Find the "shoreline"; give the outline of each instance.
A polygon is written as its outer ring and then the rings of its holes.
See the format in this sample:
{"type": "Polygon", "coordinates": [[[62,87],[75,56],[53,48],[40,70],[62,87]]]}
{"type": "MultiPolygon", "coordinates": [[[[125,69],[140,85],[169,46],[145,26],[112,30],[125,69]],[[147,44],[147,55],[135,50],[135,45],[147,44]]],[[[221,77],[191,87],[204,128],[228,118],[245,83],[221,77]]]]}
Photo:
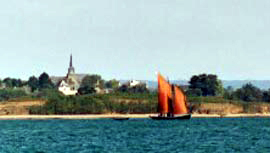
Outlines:
{"type": "MultiPolygon", "coordinates": [[[[115,118],[119,117],[119,118],[123,117],[143,119],[149,118],[149,116],[155,116],[158,114],[90,114],[86,115],[0,115],[0,120],[35,120],[58,119],[68,119],[72,120],[81,119],[108,119],[115,118]]],[[[270,114],[226,114],[222,115],[216,114],[192,114],[192,118],[270,118],[270,114]]]]}

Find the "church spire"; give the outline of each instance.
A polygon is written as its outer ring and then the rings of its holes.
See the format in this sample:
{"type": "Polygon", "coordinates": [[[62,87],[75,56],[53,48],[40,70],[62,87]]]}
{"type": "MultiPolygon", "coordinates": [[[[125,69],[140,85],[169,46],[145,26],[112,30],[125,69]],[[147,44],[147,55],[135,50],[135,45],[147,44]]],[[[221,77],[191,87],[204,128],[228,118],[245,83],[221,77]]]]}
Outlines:
{"type": "Polygon", "coordinates": [[[70,62],[69,66],[70,68],[73,67],[72,58],[72,53],[70,56],[70,62]]]}
{"type": "Polygon", "coordinates": [[[75,74],[75,70],[73,66],[72,55],[71,53],[70,57],[70,61],[68,71],[68,75],[71,74],[75,74]]]}

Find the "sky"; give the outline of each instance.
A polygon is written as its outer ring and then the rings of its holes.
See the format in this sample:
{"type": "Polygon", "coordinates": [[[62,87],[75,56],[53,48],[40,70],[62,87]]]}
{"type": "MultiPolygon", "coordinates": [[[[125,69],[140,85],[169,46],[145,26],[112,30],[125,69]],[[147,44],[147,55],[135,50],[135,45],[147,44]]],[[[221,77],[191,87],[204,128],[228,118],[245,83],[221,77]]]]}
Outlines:
{"type": "Polygon", "coordinates": [[[38,76],[43,72],[47,72],[51,76],[65,76],[69,65],[69,55],[73,53],[73,64],[77,73],[99,74],[105,79],[123,79],[156,80],[155,72],[158,71],[171,79],[189,79],[193,75],[204,73],[217,74],[220,79],[227,80],[270,80],[270,72],[268,67],[270,63],[270,0],[264,0],[257,1],[251,0],[141,0],[32,0],[0,0],[0,78],[10,77],[26,79],[33,75],[38,76]]]}

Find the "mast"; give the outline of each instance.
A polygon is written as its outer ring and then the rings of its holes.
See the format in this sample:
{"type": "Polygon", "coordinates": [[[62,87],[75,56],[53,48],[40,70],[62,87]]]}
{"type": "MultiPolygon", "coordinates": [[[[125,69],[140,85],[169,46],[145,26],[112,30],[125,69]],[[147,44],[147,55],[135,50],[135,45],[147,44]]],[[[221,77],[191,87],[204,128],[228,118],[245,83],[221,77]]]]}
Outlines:
{"type": "Polygon", "coordinates": [[[168,99],[169,112],[168,112],[167,116],[173,117],[174,115],[174,105],[175,97],[174,84],[171,84],[171,88],[170,88],[172,96],[169,98],[168,99]]]}

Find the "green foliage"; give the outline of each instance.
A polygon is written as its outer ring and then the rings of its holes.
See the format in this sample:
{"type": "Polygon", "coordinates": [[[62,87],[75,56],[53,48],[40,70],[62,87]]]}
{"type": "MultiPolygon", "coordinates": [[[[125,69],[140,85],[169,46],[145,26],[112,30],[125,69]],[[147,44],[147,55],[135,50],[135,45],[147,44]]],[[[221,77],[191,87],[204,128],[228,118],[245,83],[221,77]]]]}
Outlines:
{"type": "Polygon", "coordinates": [[[118,92],[109,94],[101,95],[98,96],[105,97],[112,99],[112,98],[117,99],[126,99],[139,100],[143,100],[145,99],[153,101],[154,99],[157,103],[157,98],[158,94],[156,92],[146,93],[127,93],[118,92]]]}
{"type": "Polygon", "coordinates": [[[57,89],[41,89],[40,91],[34,94],[34,98],[35,97],[43,99],[49,99],[51,97],[55,97],[62,96],[62,92],[61,94],[57,89]]]}
{"type": "Polygon", "coordinates": [[[32,93],[33,92],[37,90],[50,89],[54,89],[55,87],[51,80],[49,76],[45,71],[44,73],[42,73],[39,77],[39,78],[34,77],[36,76],[31,76],[26,83],[31,89],[32,93]]]}
{"type": "Polygon", "coordinates": [[[237,89],[234,93],[234,97],[240,100],[242,100],[248,102],[255,102],[262,101],[263,95],[262,91],[258,88],[254,86],[250,83],[247,84],[242,87],[243,88],[237,89]]]}
{"type": "Polygon", "coordinates": [[[230,100],[239,100],[247,102],[270,102],[270,89],[266,91],[264,91],[258,88],[250,83],[243,85],[242,87],[236,90],[232,90],[234,89],[231,87],[226,88],[224,94],[224,98],[230,100]]]}
{"type": "Polygon", "coordinates": [[[3,81],[4,84],[5,82],[5,86],[8,88],[12,88],[13,87],[12,84],[12,79],[8,77],[9,78],[5,78],[3,81]]]}
{"type": "Polygon", "coordinates": [[[115,79],[111,80],[110,80],[105,83],[105,87],[108,88],[110,88],[115,89],[119,87],[119,81],[118,81],[115,79]]]}
{"type": "Polygon", "coordinates": [[[199,96],[200,97],[196,96],[198,97],[194,96],[196,97],[187,97],[188,102],[193,103],[242,103],[243,101],[238,100],[238,101],[236,100],[231,100],[222,98],[224,97],[210,96],[205,97],[199,96]]]}
{"type": "Polygon", "coordinates": [[[95,88],[98,87],[101,89],[104,87],[104,81],[101,77],[100,75],[88,75],[84,77],[81,84],[78,92],[82,95],[87,94],[96,93],[95,88]]]}
{"type": "Polygon", "coordinates": [[[225,89],[224,90],[224,98],[226,99],[233,100],[234,98],[234,91],[232,87],[230,86],[225,89]]]}
{"type": "Polygon", "coordinates": [[[0,101],[6,101],[16,98],[22,98],[27,96],[28,95],[24,92],[26,91],[21,90],[7,89],[1,89],[0,92],[0,101]]]}
{"type": "Polygon", "coordinates": [[[270,89],[268,89],[268,90],[263,92],[263,97],[262,98],[264,102],[270,102],[270,89]]]}
{"type": "Polygon", "coordinates": [[[81,86],[89,86],[95,88],[100,80],[102,80],[101,76],[99,75],[88,75],[84,77],[82,81],[81,86]]]}
{"type": "Polygon", "coordinates": [[[224,88],[221,80],[219,80],[218,79],[217,84],[216,84],[212,87],[217,91],[214,91],[216,97],[217,96],[223,96],[224,94],[224,88]]]}
{"type": "Polygon", "coordinates": [[[129,89],[129,92],[134,93],[145,93],[149,92],[149,91],[146,86],[146,84],[141,84],[134,86],[129,89]]]}
{"type": "Polygon", "coordinates": [[[189,89],[190,87],[191,91],[195,91],[198,92],[194,89],[200,89],[202,93],[202,96],[219,96],[223,94],[223,86],[221,81],[220,81],[216,75],[210,74],[203,74],[199,75],[196,75],[192,76],[191,80],[189,82],[190,84],[189,89]]]}
{"type": "Polygon", "coordinates": [[[202,92],[201,89],[195,88],[197,89],[189,89],[186,91],[186,95],[191,97],[202,96],[202,92]]]}
{"type": "Polygon", "coordinates": [[[121,86],[117,89],[118,92],[129,93],[149,93],[149,91],[146,86],[146,84],[139,84],[135,86],[129,87],[129,86],[125,84],[121,86]]]}
{"type": "Polygon", "coordinates": [[[122,92],[125,93],[129,92],[129,88],[128,85],[125,84],[121,86],[117,89],[118,92],[122,92]]]}
{"type": "Polygon", "coordinates": [[[22,87],[22,83],[21,79],[13,79],[11,80],[12,84],[12,87],[22,87]]]}
{"type": "Polygon", "coordinates": [[[38,80],[35,76],[31,76],[28,81],[27,83],[29,87],[30,87],[32,92],[38,89],[39,85],[39,81],[38,80]]]}
{"type": "Polygon", "coordinates": [[[50,79],[49,75],[48,74],[44,72],[45,73],[43,73],[39,76],[38,83],[38,87],[41,89],[50,89],[54,88],[54,86],[51,80],[50,79]]]}
{"type": "Polygon", "coordinates": [[[23,83],[21,79],[9,78],[10,77],[6,78],[3,80],[3,83],[5,83],[5,85],[7,88],[22,87],[23,85],[23,83]]]}
{"type": "Polygon", "coordinates": [[[44,106],[36,106],[30,108],[30,113],[33,114],[89,114],[112,113],[151,113],[156,112],[157,108],[157,98],[156,94],[138,94],[132,95],[128,94],[116,93],[115,94],[101,95],[97,95],[75,96],[65,96],[57,94],[51,95],[50,96],[47,102],[44,106]],[[141,97],[138,100],[137,97],[141,97]]]}
{"type": "Polygon", "coordinates": [[[96,92],[95,88],[93,87],[87,86],[83,86],[78,89],[78,93],[81,95],[92,94],[96,92]]]}

